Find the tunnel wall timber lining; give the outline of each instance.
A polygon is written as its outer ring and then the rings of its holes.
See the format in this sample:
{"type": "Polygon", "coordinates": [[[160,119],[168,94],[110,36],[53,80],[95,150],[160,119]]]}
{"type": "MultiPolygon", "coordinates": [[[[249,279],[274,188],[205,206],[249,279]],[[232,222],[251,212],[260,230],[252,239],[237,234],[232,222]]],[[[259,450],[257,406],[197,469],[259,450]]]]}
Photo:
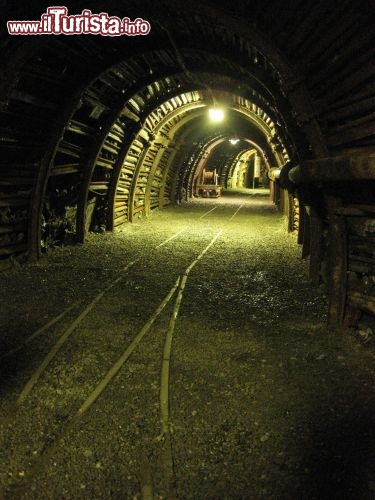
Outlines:
{"type": "MultiPolygon", "coordinates": [[[[126,8],[116,0],[92,2],[91,11],[146,18],[153,26],[150,35],[133,39],[85,36],[11,36],[3,31],[1,35],[0,124],[0,258],[27,253],[30,258],[39,257],[41,237],[47,242],[49,231],[72,230],[82,242],[89,227],[110,229],[142,212],[179,200],[183,189],[191,190],[188,180],[194,178],[193,159],[203,153],[209,137],[200,141],[201,149],[187,145],[199,117],[194,110],[197,102],[207,107],[213,87],[250,104],[242,106],[243,111],[259,110],[263,122],[272,121],[272,134],[268,145],[275,154],[282,148],[285,164],[279,178],[270,181],[276,202],[287,199],[290,230],[297,230],[303,256],[310,259],[310,276],[315,282],[326,281],[330,299],[330,322],[336,324],[356,322],[361,315],[374,314],[374,237],[375,127],[374,4],[368,0],[359,5],[353,1],[298,1],[291,4],[276,0],[267,3],[243,1],[232,14],[224,2],[173,2],[127,2],[126,8]],[[65,217],[66,228],[58,226],[65,217]],[[159,129],[159,120],[166,118],[159,129]]],[[[38,19],[48,6],[44,1],[25,6],[21,3],[8,5],[7,19],[38,19]]],[[[88,5],[80,1],[69,7],[69,13],[79,13],[88,5]]]]}

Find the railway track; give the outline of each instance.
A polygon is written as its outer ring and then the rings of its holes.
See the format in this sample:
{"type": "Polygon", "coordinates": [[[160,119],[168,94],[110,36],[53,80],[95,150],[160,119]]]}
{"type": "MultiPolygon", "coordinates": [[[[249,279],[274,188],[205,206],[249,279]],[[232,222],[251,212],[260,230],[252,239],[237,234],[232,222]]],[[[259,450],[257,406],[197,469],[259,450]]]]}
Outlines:
{"type": "MultiPolygon", "coordinates": [[[[116,376],[163,314],[168,326],[164,327],[165,333],[162,349],[159,388],[159,432],[156,440],[159,444],[160,453],[159,458],[160,473],[162,480],[162,496],[172,498],[177,497],[174,475],[173,455],[169,408],[171,378],[170,373],[170,363],[172,352],[173,336],[186,284],[192,270],[219,239],[226,225],[230,223],[240,210],[241,205],[224,223],[222,228],[213,235],[208,235],[209,240],[197,256],[182,269],[178,270],[172,286],[164,295],[163,299],[148,317],[147,321],[129,341],[123,351],[86,396],[82,404],[68,415],[64,426],[59,427],[53,439],[40,447],[41,452],[36,453],[30,466],[24,473],[22,479],[12,491],[10,498],[22,498],[28,489],[29,485],[41,472],[51,459],[66,437],[78,427],[82,419],[109,385],[113,382],[116,376]],[[169,306],[170,312],[166,313],[169,306]]],[[[64,329],[61,335],[32,374],[17,397],[13,417],[17,418],[19,410],[27,408],[28,400],[38,383],[67,342],[73,338],[80,325],[90,318],[90,313],[104,301],[109,300],[118,286],[128,275],[130,271],[135,269],[135,264],[144,264],[143,257],[139,256],[127,264],[116,278],[103,286],[64,329]]],[[[30,344],[42,338],[43,334],[63,320],[73,311],[78,308],[78,304],[73,304],[30,335],[23,343],[4,354],[1,359],[10,358],[30,344]]],[[[140,464],[139,475],[143,499],[153,498],[152,473],[146,455],[139,458],[140,464]]],[[[178,243],[178,238],[186,235],[188,228],[183,228],[154,247],[153,251],[167,248],[171,242],[178,243]]],[[[215,214],[216,206],[200,216],[198,220],[204,222],[215,214]]]]}
{"type": "MultiPolygon", "coordinates": [[[[91,300],[80,312],[73,322],[69,326],[67,330],[71,330],[65,340],[69,337],[69,336],[79,325],[99,300],[122,280],[125,278],[125,273],[142,259],[140,255],[127,264],[124,268],[120,270],[120,276],[106,284],[91,300]]],[[[65,318],[66,315],[74,309],[79,307],[80,303],[74,303],[70,305],[63,311],[51,319],[35,331],[16,347],[13,348],[0,355],[0,361],[6,358],[13,356],[17,353],[25,348],[48,330],[65,318]]],[[[154,250],[160,249],[188,229],[184,228],[169,237],[159,244],[155,246],[154,250]]],[[[217,207],[214,207],[198,218],[203,218],[213,211],[217,207]]],[[[26,398],[29,391],[18,398],[20,403],[25,398],[26,398]]]]}

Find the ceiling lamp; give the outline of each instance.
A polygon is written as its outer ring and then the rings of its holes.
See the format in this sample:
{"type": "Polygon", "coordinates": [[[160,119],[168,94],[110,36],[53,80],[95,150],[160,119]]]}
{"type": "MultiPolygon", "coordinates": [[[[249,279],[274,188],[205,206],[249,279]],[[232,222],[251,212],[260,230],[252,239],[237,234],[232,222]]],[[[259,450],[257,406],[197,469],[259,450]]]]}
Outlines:
{"type": "Polygon", "coordinates": [[[232,145],[236,145],[239,141],[241,139],[239,139],[235,137],[231,138],[229,141],[232,145]]]}
{"type": "Polygon", "coordinates": [[[209,117],[211,121],[216,122],[220,122],[222,121],[224,117],[224,113],[222,109],[218,108],[210,108],[209,111],[209,117]]]}

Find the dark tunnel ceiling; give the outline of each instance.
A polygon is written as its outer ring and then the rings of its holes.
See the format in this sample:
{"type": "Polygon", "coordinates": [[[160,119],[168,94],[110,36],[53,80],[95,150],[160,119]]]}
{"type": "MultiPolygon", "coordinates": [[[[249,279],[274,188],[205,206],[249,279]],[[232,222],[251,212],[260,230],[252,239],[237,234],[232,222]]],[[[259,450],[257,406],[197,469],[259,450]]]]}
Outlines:
{"type": "MultiPolygon", "coordinates": [[[[181,22],[184,18],[182,11],[179,18],[164,5],[157,5],[164,13],[159,12],[151,33],[147,38],[128,43],[118,39],[110,40],[95,40],[95,44],[99,45],[97,52],[97,60],[94,69],[96,73],[115,62],[127,61],[123,73],[130,76],[123,82],[126,87],[124,98],[139,91],[140,85],[150,83],[176,75],[167,86],[167,92],[190,90],[208,86],[234,92],[245,97],[249,97],[277,122],[284,126],[287,119],[290,129],[293,122],[287,112],[288,108],[279,87],[280,77],[272,64],[268,63],[258,50],[248,44],[242,51],[235,51],[222,41],[220,27],[212,40],[206,38],[202,44],[202,34],[196,36],[189,32],[188,19],[191,24],[192,19],[187,15],[182,27],[181,22]],[[147,46],[152,46],[151,52],[147,46]],[[284,111],[285,117],[280,117],[284,111]]],[[[80,56],[94,49],[92,41],[71,40],[81,46],[80,56]]],[[[45,59],[56,58],[56,47],[47,47],[43,55],[39,54],[39,62],[43,64],[45,59]]],[[[137,5],[137,12],[145,10],[145,17],[155,18],[155,5],[152,9],[147,3],[141,6],[137,5]]],[[[105,5],[113,14],[117,13],[115,1],[105,5]]],[[[59,49],[69,51],[70,40],[64,40],[64,45],[59,49]]],[[[133,7],[129,1],[126,6],[131,12],[133,7]]],[[[80,8],[76,6],[71,12],[80,12],[80,8]]],[[[158,100],[166,99],[163,93],[158,100]]],[[[71,71],[77,72],[77,68],[71,68],[71,71]]],[[[90,5],[93,11],[96,4],[90,5]]],[[[64,64],[64,73],[68,69],[64,64]]],[[[115,65],[111,72],[116,72],[115,65]]],[[[149,108],[158,104],[154,102],[149,108]]],[[[35,16],[37,11],[34,5],[35,16]]]]}
{"type": "MultiPolygon", "coordinates": [[[[281,90],[282,80],[286,76],[281,74],[262,52],[262,47],[256,48],[224,26],[227,19],[216,19],[215,33],[210,25],[213,20],[206,19],[203,4],[192,17],[194,1],[191,8],[186,10],[180,2],[155,4],[150,2],[135,3],[128,1],[125,7],[128,14],[140,15],[153,21],[151,35],[129,42],[119,39],[100,39],[96,37],[95,41],[71,40],[57,41],[61,51],[73,49],[68,45],[79,45],[81,56],[91,56],[96,47],[96,65],[91,70],[97,74],[106,67],[121,60],[138,59],[135,63],[138,71],[133,80],[127,83],[127,93],[136,92],[142,83],[155,81],[165,75],[171,75],[181,71],[181,67],[187,70],[184,75],[185,83],[178,83],[180,90],[184,86],[187,90],[200,84],[205,79],[196,75],[198,71],[206,71],[208,82],[246,96],[251,96],[269,115],[276,114],[273,119],[280,122],[283,130],[287,129],[296,140],[301,139],[298,128],[294,126],[295,120],[291,119],[290,110],[281,90]],[[224,74],[229,77],[225,82],[224,74]]],[[[250,22],[260,18],[264,22],[268,20],[261,11],[259,3],[243,2],[231,15],[235,18],[246,14],[250,22]]],[[[18,19],[34,16],[36,19],[48,4],[44,2],[37,2],[27,6],[27,16],[24,8],[10,6],[11,14],[18,19]]],[[[103,10],[103,5],[99,2],[77,2],[74,7],[68,6],[71,13],[79,12],[84,8],[90,7],[93,12],[103,10]]],[[[113,14],[124,15],[124,5],[119,9],[118,2],[106,2],[106,9],[113,14]]],[[[47,53],[53,51],[55,58],[58,47],[52,47],[45,52],[46,59],[52,55],[47,53]]],[[[299,149],[303,152],[305,144],[298,142],[299,149]]],[[[275,62],[280,62],[279,54],[275,51],[275,62]]],[[[288,11],[286,7],[282,14],[286,15],[288,11]]],[[[296,7],[302,3],[295,1],[296,7]]],[[[250,33],[250,39],[254,37],[254,33],[250,33]]],[[[78,71],[73,66],[70,71],[78,71]]],[[[277,8],[279,2],[273,2],[277,8]]],[[[249,30],[254,30],[252,23],[249,30]]],[[[71,68],[64,67],[65,72],[71,68]]]]}
{"type": "MultiPolygon", "coordinates": [[[[81,13],[83,9],[131,18],[142,17],[151,23],[151,34],[142,37],[66,36],[12,36],[5,34],[5,23],[1,25],[1,62],[4,69],[0,83],[1,112],[0,121],[1,146],[5,151],[0,160],[0,175],[4,178],[2,190],[10,197],[22,194],[24,205],[12,217],[23,222],[15,238],[33,254],[40,243],[41,219],[46,199],[57,186],[72,191],[72,198],[64,202],[77,205],[77,224],[83,237],[87,204],[94,192],[113,210],[125,196],[120,186],[127,174],[124,165],[138,147],[138,163],[134,164],[128,206],[119,218],[124,221],[135,207],[137,191],[145,190],[147,200],[156,189],[153,169],[147,182],[145,165],[157,157],[162,169],[159,188],[160,200],[174,200],[178,190],[188,186],[191,166],[189,159],[214,143],[216,138],[232,135],[232,130],[257,144],[269,159],[271,166],[281,166],[286,162],[330,156],[351,149],[374,148],[374,57],[373,2],[363,1],[360,9],[354,1],[294,1],[286,3],[281,0],[244,2],[234,7],[222,2],[117,1],[67,3],[70,15],[81,13]],[[230,108],[230,121],[214,129],[203,126],[205,112],[214,100],[230,108]]],[[[38,19],[50,4],[46,2],[9,2],[2,0],[3,19],[38,19]]]]}
{"type": "MultiPolygon", "coordinates": [[[[241,95],[252,93],[263,100],[262,107],[270,116],[272,111],[277,114],[282,130],[287,127],[289,134],[297,144],[298,152],[306,154],[308,143],[312,142],[316,150],[324,150],[324,145],[319,145],[319,134],[306,138],[297,124],[309,118],[310,109],[307,102],[304,110],[291,109],[290,102],[285,98],[289,88],[300,85],[301,76],[300,69],[307,71],[306,77],[302,77],[306,84],[315,83],[321,57],[304,58],[304,44],[297,44],[304,30],[306,40],[312,42],[312,32],[318,19],[322,30],[332,24],[332,38],[345,35],[349,40],[353,35],[353,28],[357,29],[364,22],[367,8],[371,12],[370,2],[362,2],[362,17],[352,2],[292,2],[286,6],[284,2],[273,1],[265,6],[263,2],[241,2],[233,11],[225,2],[218,2],[227,14],[221,14],[212,7],[213,3],[183,2],[127,2],[106,2],[104,10],[102,2],[81,2],[68,6],[70,13],[79,13],[84,8],[90,8],[94,13],[105,10],[114,15],[142,16],[152,22],[152,31],[150,35],[129,41],[121,38],[95,37],[69,37],[48,40],[50,47],[40,51],[38,58],[41,65],[50,64],[49,57],[62,58],[54,64],[58,74],[60,62],[65,73],[72,72],[76,73],[75,83],[61,79],[62,86],[86,81],[118,62],[138,58],[137,73],[126,89],[129,93],[137,91],[142,83],[155,81],[159,76],[175,74],[185,67],[186,87],[197,79],[196,71],[210,71],[210,84],[220,82],[219,74],[235,78],[239,82],[226,82],[227,89],[235,90],[241,95]],[[287,64],[278,49],[284,49],[292,63],[301,59],[297,69],[287,64]],[[288,30],[298,27],[293,37],[287,38],[288,30]],[[87,67],[83,61],[92,59],[95,55],[95,63],[87,67]],[[259,36],[259,30],[269,31],[268,37],[259,36]],[[78,59],[73,61],[66,65],[66,56],[78,59]]],[[[50,3],[44,2],[35,2],[26,5],[9,2],[5,4],[8,11],[7,18],[23,19],[28,18],[37,19],[50,3]]],[[[38,44],[43,45],[42,37],[29,41],[33,52],[38,44]]],[[[10,52],[14,51],[13,41],[17,47],[20,40],[11,40],[9,47],[10,52]]],[[[339,61],[332,55],[332,72],[339,61]]],[[[326,37],[321,37],[313,49],[322,44],[322,38],[328,46],[326,37]]],[[[364,35],[362,42],[369,44],[368,35],[364,35]]],[[[298,103],[304,100],[299,90],[298,103]]],[[[327,64],[323,70],[330,70],[327,64]]],[[[325,53],[330,57],[329,48],[325,53]]]]}

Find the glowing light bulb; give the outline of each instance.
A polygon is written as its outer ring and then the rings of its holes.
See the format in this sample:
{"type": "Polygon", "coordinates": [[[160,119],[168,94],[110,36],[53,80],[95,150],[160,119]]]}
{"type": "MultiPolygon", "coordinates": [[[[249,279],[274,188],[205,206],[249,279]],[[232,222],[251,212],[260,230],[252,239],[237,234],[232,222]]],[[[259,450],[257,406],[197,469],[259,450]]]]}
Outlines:
{"type": "Polygon", "coordinates": [[[222,109],[216,108],[210,108],[209,110],[209,114],[210,120],[214,122],[218,122],[222,121],[224,117],[224,113],[222,109]]]}
{"type": "Polygon", "coordinates": [[[231,138],[229,142],[233,145],[236,145],[239,141],[239,139],[237,138],[231,138]]]}

